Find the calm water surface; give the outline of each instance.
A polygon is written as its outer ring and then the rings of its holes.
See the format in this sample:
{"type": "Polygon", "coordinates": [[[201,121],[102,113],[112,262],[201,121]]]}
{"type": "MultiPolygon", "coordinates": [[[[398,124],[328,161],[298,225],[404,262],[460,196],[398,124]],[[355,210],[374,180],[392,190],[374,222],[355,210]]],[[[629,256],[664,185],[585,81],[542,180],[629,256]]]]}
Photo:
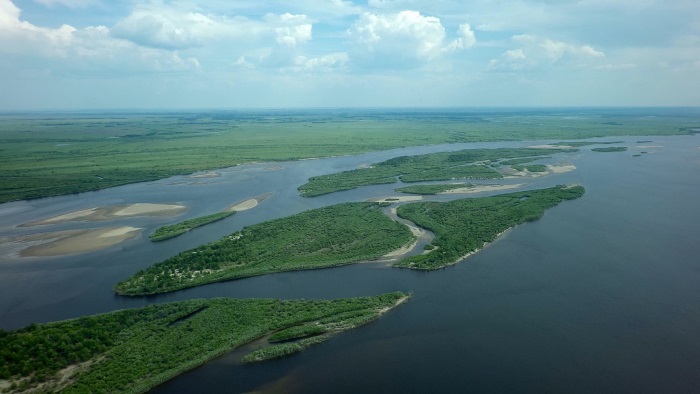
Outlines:
{"type": "Polygon", "coordinates": [[[391,195],[396,185],[381,185],[310,199],[300,198],[296,189],[310,176],[340,171],[401,155],[479,147],[528,146],[529,142],[464,144],[401,149],[358,156],[284,163],[247,165],[221,170],[222,177],[197,179],[180,177],[78,195],[0,205],[0,237],[35,232],[41,229],[15,227],[26,222],[90,207],[141,202],[178,202],[190,209],[178,218],[126,218],[111,222],[69,223],[53,226],[49,230],[125,225],[145,228],[142,237],[100,252],[54,258],[16,259],[9,252],[0,257],[0,326],[4,329],[148,304],[193,298],[226,297],[328,298],[370,295],[398,290],[414,292],[411,301],[370,325],[339,335],[294,357],[248,366],[240,365],[241,350],[218,358],[153,390],[157,392],[335,392],[517,391],[627,391],[631,392],[692,391],[699,386],[700,333],[700,206],[700,148],[699,137],[621,138],[631,150],[620,153],[596,153],[584,146],[579,153],[553,156],[551,163],[567,160],[577,166],[577,171],[528,180],[527,188],[541,188],[563,183],[581,183],[587,190],[585,197],[550,209],[541,220],[514,228],[490,246],[456,266],[430,273],[391,269],[382,264],[364,264],[324,270],[277,274],[205,286],[156,297],[131,299],[113,295],[110,286],[139,270],[178,252],[218,238],[250,224],[340,202],[391,195]],[[275,194],[257,207],[164,243],[150,244],[146,235],[163,224],[219,211],[232,203],[271,191],[275,194]],[[641,139],[650,140],[659,148],[634,148],[641,139]],[[631,156],[642,151],[651,152],[640,157],[631,156]]]}

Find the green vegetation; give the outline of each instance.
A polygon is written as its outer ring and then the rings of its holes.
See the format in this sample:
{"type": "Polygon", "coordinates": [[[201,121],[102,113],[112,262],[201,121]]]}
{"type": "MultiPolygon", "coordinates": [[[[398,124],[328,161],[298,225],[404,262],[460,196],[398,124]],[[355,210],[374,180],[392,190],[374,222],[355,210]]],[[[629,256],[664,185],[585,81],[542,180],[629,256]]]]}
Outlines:
{"type": "Polygon", "coordinates": [[[471,149],[454,152],[445,152],[412,156],[404,156],[377,163],[370,167],[309,178],[309,182],[299,187],[301,195],[307,197],[312,197],[339,191],[347,190],[369,185],[395,183],[399,179],[404,182],[438,181],[456,179],[487,179],[502,178],[503,174],[481,163],[495,160],[533,156],[540,156],[544,153],[552,153],[571,152],[576,150],[558,149],[503,148],[499,149],[471,149]]]}
{"type": "Polygon", "coordinates": [[[548,170],[546,165],[536,164],[532,164],[534,165],[516,165],[510,166],[514,169],[518,171],[522,171],[526,170],[530,172],[547,172],[547,169],[548,170]]]}
{"type": "Polygon", "coordinates": [[[144,308],[118,311],[71,320],[30,326],[11,332],[0,331],[0,379],[10,382],[4,392],[24,391],[31,388],[46,392],[144,392],[157,385],[220,355],[267,334],[302,326],[318,324],[326,320],[340,320],[333,327],[327,326],[326,334],[318,338],[309,338],[298,344],[302,349],[325,340],[330,333],[350,329],[360,325],[343,316],[358,314],[371,315],[374,319],[388,309],[396,306],[409,295],[397,292],[377,296],[334,300],[300,300],[286,301],[270,299],[228,299],[194,300],[148,306],[144,308]]]}
{"type": "Polygon", "coordinates": [[[339,114],[326,111],[281,111],[249,112],[231,111],[184,113],[54,113],[0,116],[0,202],[37,198],[82,192],[257,161],[289,160],[312,157],[354,154],[400,147],[463,142],[572,139],[629,135],[665,135],[697,133],[697,119],[672,112],[653,118],[643,117],[633,111],[592,110],[584,116],[573,118],[559,112],[533,110],[479,114],[455,111],[437,112],[433,111],[357,112],[349,111],[339,114]]]}
{"type": "Polygon", "coordinates": [[[155,242],[169,239],[180,235],[195,228],[214,222],[221,220],[229,216],[233,215],[236,211],[225,211],[214,214],[195,218],[171,225],[160,227],[154,233],[149,236],[150,240],[155,242]]]}
{"type": "Polygon", "coordinates": [[[375,259],[410,242],[414,238],[407,227],[392,220],[382,213],[380,206],[375,203],[347,203],[308,211],[288,217],[253,225],[219,240],[179,254],[139,272],[132,277],[117,284],[114,290],[120,295],[145,295],[167,292],[215,282],[285,271],[324,268],[375,259]]]}
{"type": "Polygon", "coordinates": [[[651,143],[654,141],[650,140],[639,140],[641,141],[636,141],[636,143],[651,143]]]}
{"type": "Polygon", "coordinates": [[[513,193],[481,198],[462,199],[444,203],[434,202],[413,203],[400,206],[397,211],[399,216],[433,232],[436,236],[432,243],[435,248],[428,253],[406,258],[394,265],[395,267],[428,270],[438,269],[457,262],[470,253],[476,252],[486,244],[493,241],[504,231],[518,224],[538,220],[546,210],[564,201],[579,198],[584,194],[584,188],[580,186],[559,186],[551,188],[513,193]]]}
{"type": "Polygon", "coordinates": [[[606,147],[602,148],[592,148],[591,150],[595,152],[623,152],[627,150],[629,148],[625,147],[606,147]]]}
{"type": "Polygon", "coordinates": [[[473,188],[475,185],[468,183],[458,183],[456,184],[441,184],[419,185],[413,185],[395,189],[398,192],[413,194],[426,195],[433,195],[441,193],[446,191],[464,188],[473,188]]]}
{"type": "Polygon", "coordinates": [[[323,342],[330,338],[328,335],[321,335],[316,337],[306,338],[295,342],[272,345],[255,351],[247,355],[243,358],[243,362],[250,363],[263,361],[271,359],[285,357],[301,351],[309,347],[323,342]]]}

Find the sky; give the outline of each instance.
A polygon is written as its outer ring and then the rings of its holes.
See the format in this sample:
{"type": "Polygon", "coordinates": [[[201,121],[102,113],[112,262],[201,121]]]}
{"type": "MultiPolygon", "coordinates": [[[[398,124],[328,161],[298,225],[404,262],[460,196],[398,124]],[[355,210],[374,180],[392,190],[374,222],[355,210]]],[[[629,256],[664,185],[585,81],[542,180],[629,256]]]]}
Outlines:
{"type": "Polygon", "coordinates": [[[585,106],[700,106],[700,0],[302,0],[280,1],[240,0],[181,1],[59,0],[0,0],[0,112],[17,110],[277,108],[314,107],[482,107],[585,106]]]}

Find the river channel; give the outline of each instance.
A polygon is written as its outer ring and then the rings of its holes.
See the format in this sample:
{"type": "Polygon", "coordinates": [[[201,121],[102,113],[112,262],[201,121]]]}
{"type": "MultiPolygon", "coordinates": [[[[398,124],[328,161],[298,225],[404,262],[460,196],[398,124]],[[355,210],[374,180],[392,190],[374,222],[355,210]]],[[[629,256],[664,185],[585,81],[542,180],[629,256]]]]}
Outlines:
{"type": "MultiPolygon", "coordinates": [[[[244,165],[215,171],[221,176],[197,178],[182,176],[88,193],[0,205],[0,239],[48,231],[49,226],[18,227],[25,223],[90,208],[138,203],[172,203],[187,206],[187,211],[175,217],[127,217],[105,222],[69,222],[51,225],[50,231],[119,226],[143,227],[142,235],[102,251],[56,257],[18,257],[15,250],[4,248],[0,257],[0,327],[5,329],[169,301],[218,297],[331,298],[372,295],[399,290],[414,293],[410,301],[369,325],[337,335],[329,341],[288,358],[252,365],[240,365],[240,350],[227,354],[158,387],[154,392],[307,392],[560,391],[626,391],[630,392],[691,391],[700,386],[700,341],[696,340],[700,327],[700,138],[695,136],[614,138],[630,149],[626,152],[598,153],[585,146],[578,152],[553,155],[548,164],[573,163],[577,170],[560,174],[474,183],[525,183],[521,190],[577,183],[587,188],[584,197],[549,209],[541,220],[513,228],[480,252],[453,266],[432,273],[394,269],[380,262],[320,270],[283,273],[214,284],[153,297],[135,298],[115,296],[111,286],[138,271],[177,253],[217,239],[247,225],[337,203],[397,195],[398,184],[373,186],[312,198],[300,198],[297,188],[312,176],[352,169],[394,157],[469,148],[525,147],[554,141],[456,144],[406,148],[345,157],[244,165]],[[161,225],[220,211],[229,205],[268,193],[272,195],[255,207],[165,242],[151,243],[147,236],[161,225]]],[[[491,192],[465,196],[447,195],[429,197],[436,201],[498,194],[491,192]]]]}

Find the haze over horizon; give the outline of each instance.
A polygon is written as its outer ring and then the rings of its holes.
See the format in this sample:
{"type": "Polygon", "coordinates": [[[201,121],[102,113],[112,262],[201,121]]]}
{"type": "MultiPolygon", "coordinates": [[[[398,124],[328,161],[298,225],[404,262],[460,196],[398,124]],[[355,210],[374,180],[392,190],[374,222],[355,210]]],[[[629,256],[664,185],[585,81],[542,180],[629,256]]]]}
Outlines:
{"type": "Polygon", "coordinates": [[[231,2],[216,0],[202,4],[186,1],[27,0],[0,0],[0,111],[52,109],[157,108],[430,107],[637,106],[700,106],[700,2],[689,0],[666,2],[659,0],[475,0],[467,4],[454,0],[370,0],[366,2],[306,0],[262,2],[247,0],[231,2]]]}

